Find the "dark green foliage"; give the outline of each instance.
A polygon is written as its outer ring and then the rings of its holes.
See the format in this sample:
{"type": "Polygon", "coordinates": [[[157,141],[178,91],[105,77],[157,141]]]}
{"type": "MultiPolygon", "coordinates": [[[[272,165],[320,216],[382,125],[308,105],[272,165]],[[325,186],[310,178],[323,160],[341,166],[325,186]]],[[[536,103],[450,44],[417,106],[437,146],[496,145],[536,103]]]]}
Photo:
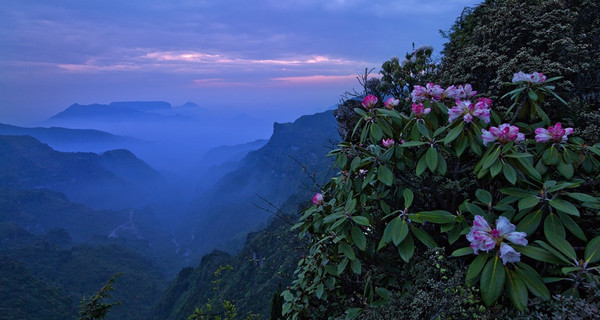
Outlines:
{"type": "Polygon", "coordinates": [[[67,296],[64,291],[52,286],[41,280],[30,272],[25,265],[6,256],[1,256],[0,261],[0,318],[4,319],[41,320],[61,320],[73,318],[76,313],[74,301],[67,296]]]}
{"type": "MultiPolygon", "coordinates": [[[[221,265],[231,265],[233,270],[225,272],[222,276],[220,284],[221,296],[235,305],[238,315],[243,317],[249,313],[260,314],[263,319],[269,317],[273,295],[277,292],[279,287],[288,285],[291,281],[292,274],[300,255],[298,249],[303,246],[289,229],[290,225],[281,219],[275,219],[265,230],[249,234],[246,244],[242,250],[235,256],[231,256],[225,253],[216,251],[204,257],[197,268],[184,268],[172,283],[159,301],[155,306],[150,319],[162,320],[173,319],[183,319],[194,312],[195,308],[203,306],[213,295],[213,287],[214,273],[221,265]]],[[[292,215],[288,219],[295,219],[292,215]]]]}
{"type": "Polygon", "coordinates": [[[117,246],[69,245],[64,231],[53,231],[45,235],[35,236],[13,225],[1,225],[0,230],[0,261],[7,261],[10,270],[1,270],[2,283],[0,288],[15,288],[14,293],[2,293],[8,295],[3,301],[2,307],[13,310],[21,309],[30,317],[16,317],[11,319],[53,319],[55,314],[68,314],[55,319],[64,319],[75,318],[77,314],[76,305],[83,296],[90,296],[106,283],[106,279],[119,272],[124,272],[119,279],[118,289],[113,293],[114,299],[122,302],[123,306],[112,309],[106,319],[141,319],[147,316],[153,302],[157,300],[165,286],[164,276],[147,260],[137,253],[117,246]],[[46,294],[53,307],[49,308],[43,298],[46,294]],[[30,300],[31,304],[23,305],[23,301],[30,300]],[[26,300],[19,300],[18,297],[30,297],[26,300]]]}
{"type": "Polygon", "coordinates": [[[275,294],[274,292],[271,302],[270,320],[281,320],[282,318],[282,311],[283,299],[281,296],[281,290],[278,290],[275,294]]]}
{"type": "Polygon", "coordinates": [[[537,71],[549,75],[563,75],[565,80],[558,82],[556,92],[570,102],[569,112],[565,112],[564,107],[549,111],[550,118],[576,125],[586,132],[585,137],[593,141],[598,141],[598,115],[597,111],[600,107],[600,26],[600,3],[596,1],[581,1],[577,0],[549,1],[489,0],[474,8],[465,10],[447,35],[449,41],[442,52],[444,56],[439,73],[439,82],[446,85],[458,83],[475,83],[479,93],[492,99],[498,107],[500,97],[509,90],[504,85],[517,71],[532,72],[537,71]]]}
{"type": "Polygon", "coordinates": [[[118,273],[108,280],[108,282],[96,293],[89,297],[82,297],[80,304],[79,320],[89,320],[104,319],[113,306],[120,305],[123,303],[119,302],[103,302],[103,300],[108,299],[112,297],[110,292],[114,290],[112,283],[122,274],[118,273]]]}

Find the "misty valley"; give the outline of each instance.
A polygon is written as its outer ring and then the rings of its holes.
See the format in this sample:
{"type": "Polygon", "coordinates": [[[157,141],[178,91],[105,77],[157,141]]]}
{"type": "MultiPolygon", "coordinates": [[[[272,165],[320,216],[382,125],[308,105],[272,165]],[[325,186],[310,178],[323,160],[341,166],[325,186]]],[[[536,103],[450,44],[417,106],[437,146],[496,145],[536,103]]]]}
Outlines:
{"type": "Polygon", "coordinates": [[[303,116],[292,123],[271,124],[244,115],[229,117],[215,115],[191,102],[175,108],[165,102],[134,101],[87,105],[74,104],[34,128],[0,124],[0,294],[2,298],[2,319],[76,319],[80,298],[91,296],[116,274],[111,301],[121,302],[108,313],[107,319],[184,319],[213,296],[212,286],[213,274],[220,266],[230,266],[233,271],[223,273],[227,280],[223,289],[236,303],[239,312],[269,315],[273,295],[289,284],[299,255],[297,239],[288,231],[299,209],[309,204],[317,182],[324,183],[333,175],[333,162],[326,155],[339,139],[336,121],[332,111],[303,116]]]}

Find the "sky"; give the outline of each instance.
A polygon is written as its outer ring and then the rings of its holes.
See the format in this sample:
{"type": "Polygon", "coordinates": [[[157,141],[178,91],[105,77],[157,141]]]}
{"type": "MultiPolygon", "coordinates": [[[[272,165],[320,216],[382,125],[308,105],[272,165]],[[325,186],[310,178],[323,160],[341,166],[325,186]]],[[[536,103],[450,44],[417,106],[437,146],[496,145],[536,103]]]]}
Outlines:
{"type": "Polygon", "coordinates": [[[343,91],[357,88],[356,75],[371,67],[377,72],[382,63],[394,56],[401,57],[415,46],[432,45],[438,56],[444,41],[438,30],[448,30],[466,6],[474,6],[481,1],[465,0],[171,0],[84,0],[5,0],[0,2],[0,123],[27,125],[44,120],[73,104],[109,103],[115,101],[161,100],[178,106],[190,100],[216,112],[256,114],[266,114],[276,121],[290,121],[301,115],[331,108],[338,102],[343,91]]]}

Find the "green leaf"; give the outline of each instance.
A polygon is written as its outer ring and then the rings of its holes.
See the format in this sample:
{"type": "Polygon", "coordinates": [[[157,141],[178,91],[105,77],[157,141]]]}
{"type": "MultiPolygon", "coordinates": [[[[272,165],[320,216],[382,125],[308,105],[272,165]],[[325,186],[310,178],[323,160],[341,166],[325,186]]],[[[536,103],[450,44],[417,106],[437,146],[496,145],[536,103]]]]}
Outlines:
{"type": "Polygon", "coordinates": [[[408,224],[403,220],[399,220],[393,227],[392,236],[392,240],[394,244],[394,245],[398,246],[404,239],[407,236],[408,232],[408,224]]]}
{"type": "Polygon", "coordinates": [[[532,292],[536,296],[541,298],[546,301],[551,298],[550,293],[539,274],[530,266],[522,262],[517,262],[517,267],[515,268],[515,272],[520,275],[521,278],[525,283],[530,292],[532,292]]]}
{"type": "Polygon", "coordinates": [[[533,196],[531,195],[526,197],[519,200],[518,203],[518,209],[521,210],[525,210],[536,206],[540,201],[540,200],[537,196],[533,196]]]}
{"type": "Polygon", "coordinates": [[[558,211],[558,215],[564,226],[574,235],[579,239],[584,241],[588,241],[583,231],[575,221],[568,215],[562,212],[558,211]]]}
{"type": "Polygon", "coordinates": [[[423,156],[419,159],[417,166],[416,167],[416,175],[419,176],[424,172],[427,167],[426,158],[427,157],[423,156]]]}
{"type": "Polygon", "coordinates": [[[346,268],[349,261],[349,259],[348,258],[344,258],[338,266],[337,269],[337,274],[335,275],[339,275],[344,273],[344,271],[346,268]]]}
{"type": "Polygon", "coordinates": [[[572,261],[574,261],[577,259],[576,254],[572,246],[564,238],[556,237],[549,237],[551,238],[547,238],[547,239],[550,243],[551,244],[572,261]]]}
{"type": "Polygon", "coordinates": [[[366,226],[370,226],[369,220],[367,217],[361,216],[353,216],[352,219],[354,222],[360,225],[366,226]]]}
{"type": "Polygon", "coordinates": [[[560,265],[563,261],[559,259],[553,254],[546,250],[532,245],[528,245],[524,246],[513,245],[516,251],[517,251],[524,255],[536,260],[552,264],[560,265]]]}
{"type": "Polygon", "coordinates": [[[420,133],[429,140],[431,139],[431,135],[429,130],[421,123],[419,122],[417,122],[417,128],[420,133]]]}
{"type": "Polygon", "coordinates": [[[370,127],[370,134],[373,142],[374,141],[379,141],[381,140],[383,136],[383,132],[381,127],[377,124],[376,123],[372,123],[370,127]]]}
{"type": "Polygon", "coordinates": [[[390,186],[393,184],[394,180],[394,175],[391,169],[386,166],[380,166],[378,169],[378,180],[384,183],[385,185],[390,186]]]}
{"type": "Polygon", "coordinates": [[[494,164],[497,161],[501,151],[499,145],[495,150],[486,156],[482,161],[482,165],[481,170],[487,169],[488,168],[494,164]]]}
{"type": "Polygon", "coordinates": [[[514,153],[505,155],[505,157],[510,158],[526,158],[533,157],[533,155],[528,153],[522,153],[516,152],[514,153]]]}
{"type": "Polygon", "coordinates": [[[600,236],[593,238],[586,246],[584,254],[584,258],[585,262],[590,263],[594,263],[600,260],[600,236]]]}
{"type": "Polygon", "coordinates": [[[531,88],[528,92],[528,95],[531,100],[536,101],[538,100],[538,96],[531,88]]]}
{"type": "Polygon", "coordinates": [[[315,294],[316,294],[317,298],[321,298],[324,292],[324,286],[321,282],[317,287],[315,294]]]}
{"type": "Polygon", "coordinates": [[[414,195],[411,189],[406,188],[403,193],[404,201],[404,205],[405,209],[409,207],[410,207],[414,198],[414,195]]]}
{"type": "Polygon", "coordinates": [[[505,177],[510,183],[514,185],[516,182],[517,178],[515,169],[510,165],[508,163],[504,162],[503,164],[502,162],[502,170],[505,177]]]}
{"type": "Polygon", "coordinates": [[[578,210],[574,205],[567,201],[554,198],[556,199],[553,199],[549,200],[549,204],[554,208],[557,210],[564,212],[568,214],[580,217],[580,214],[578,210]]]}
{"type": "Polygon", "coordinates": [[[461,123],[454,128],[453,128],[444,139],[445,144],[447,145],[453,141],[462,133],[464,126],[464,122],[459,122],[461,123]]]}
{"type": "Polygon", "coordinates": [[[503,165],[502,161],[499,160],[495,162],[494,163],[489,169],[490,173],[493,179],[496,175],[497,175],[502,171],[503,165]]]}
{"type": "Polygon", "coordinates": [[[542,219],[542,212],[541,210],[537,210],[528,214],[522,219],[521,219],[517,225],[516,229],[519,231],[527,233],[529,235],[533,234],[537,229],[542,219]]]}
{"type": "Polygon", "coordinates": [[[387,289],[381,287],[377,287],[375,290],[376,293],[382,298],[389,301],[391,294],[387,289]]]}
{"type": "Polygon", "coordinates": [[[386,243],[389,243],[392,239],[392,237],[394,226],[400,219],[399,217],[396,217],[388,223],[385,229],[382,237],[382,241],[386,243]]]}
{"type": "Polygon", "coordinates": [[[347,258],[351,260],[355,260],[356,259],[355,254],[353,250],[349,245],[344,242],[340,242],[339,247],[339,251],[344,254],[347,258]]]}
{"type": "Polygon", "coordinates": [[[411,235],[410,234],[406,236],[406,237],[400,244],[398,247],[398,250],[401,257],[405,262],[409,262],[413,255],[415,250],[414,241],[411,235]]]}
{"type": "Polygon", "coordinates": [[[347,320],[356,318],[362,311],[362,308],[351,308],[347,310],[346,311],[346,315],[345,319],[347,319],[347,320]]]}
{"type": "Polygon", "coordinates": [[[434,172],[437,167],[438,163],[438,156],[437,152],[435,148],[432,147],[427,150],[425,157],[426,157],[426,162],[428,167],[431,172],[434,172]]]}
{"type": "Polygon", "coordinates": [[[486,252],[485,254],[481,254],[476,256],[474,260],[471,263],[467,271],[466,278],[466,283],[472,283],[477,277],[481,272],[487,260],[488,255],[486,252]]]}
{"type": "Polygon", "coordinates": [[[505,284],[507,293],[509,298],[517,310],[522,311],[527,308],[527,298],[528,294],[526,285],[522,277],[517,273],[505,267],[506,277],[506,282],[505,284]]]}
{"type": "Polygon", "coordinates": [[[557,237],[565,239],[566,235],[564,227],[558,216],[551,212],[546,218],[544,222],[544,233],[547,239],[557,237]]]}
{"type": "Polygon", "coordinates": [[[569,179],[573,178],[574,173],[574,169],[572,164],[568,164],[560,160],[557,166],[558,171],[566,178],[569,179]]]}
{"type": "Polygon", "coordinates": [[[489,306],[495,302],[501,295],[505,280],[505,270],[499,257],[496,255],[490,259],[485,266],[482,272],[480,282],[480,288],[482,295],[482,299],[485,304],[489,306]]]}
{"type": "Polygon", "coordinates": [[[451,256],[454,257],[458,257],[473,254],[474,252],[472,248],[470,247],[465,247],[456,250],[452,252],[451,256]]]}
{"type": "Polygon", "coordinates": [[[434,210],[432,211],[425,211],[417,212],[415,215],[420,219],[431,222],[441,224],[453,222],[456,218],[457,217],[453,215],[449,212],[442,210],[434,210]]]}
{"type": "Polygon", "coordinates": [[[427,246],[433,248],[438,247],[438,245],[432,237],[425,231],[417,227],[411,226],[411,230],[413,234],[417,237],[417,239],[427,246]]]}
{"type": "Polygon", "coordinates": [[[362,267],[361,263],[359,259],[356,259],[351,261],[351,268],[354,273],[360,275],[362,271],[362,267]]]}
{"type": "Polygon", "coordinates": [[[354,243],[360,250],[364,251],[366,248],[366,238],[364,234],[357,226],[353,226],[351,230],[351,236],[354,243]]]}
{"type": "Polygon", "coordinates": [[[542,159],[544,163],[550,165],[554,165],[558,164],[559,160],[559,156],[557,150],[553,147],[555,146],[552,146],[544,152],[543,155],[542,159]]]}
{"type": "Polygon", "coordinates": [[[568,196],[574,199],[578,200],[582,202],[598,202],[599,200],[599,199],[590,195],[583,193],[566,193],[568,196]]]}
{"type": "Polygon", "coordinates": [[[361,158],[358,156],[356,156],[352,161],[350,167],[351,171],[354,171],[360,166],[361,162],[361,158]]]}
{"type": "Polygon", "coordinates": [[[532,163],[530,159],[528,158],[519,158],[517,159],[525,171],[526,174],[532,178],[538,181],[542,179],[542,178],[539,172],[534,168],[532,163]]]}
{"type": "Polygon", "coordinates": [[[491,194],[487,191],[482,189],[477,189],[475,195],[476,193],[476,198],[481,202],[487,205],[491,203],[493,199],[491,194]]]}
{"type": "Polygon", "coordinates": [[[420,146],[426,144],[426,142],[420,141],[405,141],[407,142],[397,145],[400,147],[409,147],[420,146]]]}
{"type": "Polygon", "coordinates": [[[572,264],[572,262],[559,251],[555,249],[555,248],[544,242],[540,240],[536,240],[535,243],[539,244],[541,247],[549,252],[564,263],[570,265],[568,264],[572,264]]]}

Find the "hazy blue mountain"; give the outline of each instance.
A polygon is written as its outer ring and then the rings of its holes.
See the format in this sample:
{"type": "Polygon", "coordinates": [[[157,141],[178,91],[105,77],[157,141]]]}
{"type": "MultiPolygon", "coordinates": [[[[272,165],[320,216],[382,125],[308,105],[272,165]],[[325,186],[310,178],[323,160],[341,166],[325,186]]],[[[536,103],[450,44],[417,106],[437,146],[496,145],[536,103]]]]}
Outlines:
{"type": "Polygon", "coordinates": [[[115,122],[137,120],[164,120],[164,116],[158,113],[172,109],[170,104],[166,102],[154,101],[129,101],[125,102],[113,102],[109,104],[97,104],[81,105],[76,103],[70,106],[65,110],[51,117],[49,120],[51,122],[63,120],[97,120],[115,122]]]}
{"type": "Polygon", "coordinates": [[[56,151],[31,136],[0,136],[0,187],[16,189],[38,189],[43,188],[62,192],[66,194],[71,201],[84,203],[89,206],[96,208],[112,208],[139,207],[149,202],[148,195],[161,190],[154,190],[163,183],[160,174],[154,170],[130,152],[125,150],[108,151],[102,154],[78,152],[76,153],[56,151]]]}
{"type": "Polygon", "coordinates": [[[247,232],[257,228],[270,217],[270,213],[258,207],[273,209],[263,198],[278,207],[291,195],[301,190],[314,190],[314,183],[307,175],[315,175],[316,181],[323,182],[332,172],[332,159],[325,157],[338,138],[336,121],[331,110],[321,113],[301,117],[292,123],[279,124],[275,122],[273,134],[268,143],[259,149],[250,153],[243,159],[238,168],[222,177],[211,190],[199,194],[193,203],[181,231],[182,235],[190,234],[191,239],[180,238],[179,242],[189,244],[192,257],[206,253],[216,246],[229,251],[240,248],[247,232]],[[303,171],[302,165],[306,167],[307,172],[303,171]]]}

